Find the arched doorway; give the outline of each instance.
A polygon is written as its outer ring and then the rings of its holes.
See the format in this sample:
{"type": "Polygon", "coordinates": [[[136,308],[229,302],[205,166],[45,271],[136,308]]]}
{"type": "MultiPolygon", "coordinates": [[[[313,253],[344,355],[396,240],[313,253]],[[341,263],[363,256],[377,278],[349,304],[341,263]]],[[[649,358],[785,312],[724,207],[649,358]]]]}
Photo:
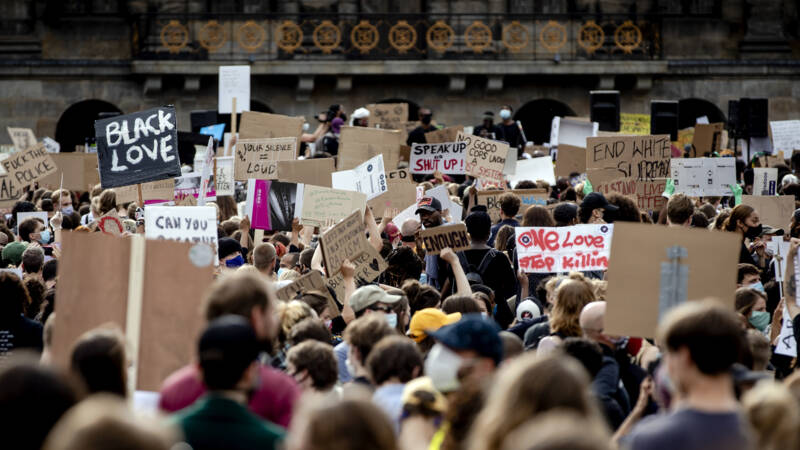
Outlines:
{"type": "Polygon", "coordinates": [[[678,128],[682,129],[695,126],[697,117],[707,116],[710,124],[718,122],[726,123],[726,118],[722,111],[713,103],[703,99],[693,98],[679,100],[679,107],[678,128]]]}
{"type": "MultiPolygon", "coordinates": [[[[390,98],[375,102],[379,104],[398,103],[408,103],[408,121],[418,121],[418,113],[420,106],[416,103],[407,99],[397,98],[390,98]]],[[[435,116],[435,110],[434,113],[435,116]]]]}
{"type": "Polygon", "coordinates": [[[93,99],[78,102],[71,105],[61,114],[56,127],[55,140],[61,145],[61,152],[74,152],[77,145],[83,146],[86,142],[86,137],[95,137],[94,121],[98,119],[101,113],[122,113],[122,111],[114,105],[105,101],[93,99]]]}
{"type": "Polygon", "coordinates": [[[520,121],[528,141],[534,142],[534,144],[539,145],[550,141],[551,124],[553,117],[577,116],[570,106],[560,101],[551,99],[538,99],[525,103],[514,115],[514,120],[520,121]]]}

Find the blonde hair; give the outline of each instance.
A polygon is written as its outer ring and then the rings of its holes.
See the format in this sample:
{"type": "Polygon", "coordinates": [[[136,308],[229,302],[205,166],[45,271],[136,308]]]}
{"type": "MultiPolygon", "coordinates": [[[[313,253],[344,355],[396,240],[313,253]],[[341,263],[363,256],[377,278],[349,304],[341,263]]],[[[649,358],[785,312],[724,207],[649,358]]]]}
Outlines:
{"type": "Polygon", "coordinates": [[[499,450],[507,436],[525,422],[539,414],[549,411],[558,410],[573,412],[584,419],[602,424],[603,420],[590,391],[590,380],[585,370],[577,361],[562,356],[552,355],[545,356],[529,353],[518,357],[500,370],[487,398],[486,404],[475,420],[469,439],[471,450],[499,450]]]}
{"type": "Polygon", "coordinates": [[[277,302],[276,308],[280,326],[278,337],[280,343],[284,343],[290,334],[292,327],[301,321],[309,317],[316,318],[316,314],[307,303],[296,300],[285,302],[277,302]]]}
{"type": "Polygon", "coordinates": [[[752,389],[744,394],[742,401],[744,411],[755,432],[758,443],[755,447],[761,450],[777,450],[797,448],[800,429],[800,407],[787,386],[773,381],[764,381],[759,383],[752,389]]]}
{"type": "Polygon", "coordinates": [[[550,322],[551,332],[563,334],[567,336],[581,336],[582,332],[579,322],[579,317],[582,310],[588,303],[595,301],[594,291],[592,285],[585,279],[581,276],[576,276],[571,274],[569,279],[560,284],[556,293],[556,301],[551,313],[550,322]]]}

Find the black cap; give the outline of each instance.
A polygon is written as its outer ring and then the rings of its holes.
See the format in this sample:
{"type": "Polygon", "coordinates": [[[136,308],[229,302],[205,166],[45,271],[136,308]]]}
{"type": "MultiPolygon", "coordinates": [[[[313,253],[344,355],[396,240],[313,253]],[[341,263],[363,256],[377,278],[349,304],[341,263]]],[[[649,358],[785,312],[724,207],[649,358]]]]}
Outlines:
{"type": "Polygon", "coordinates": [[[581,209],[590,210],[594,210],[600,208],[602,208],[608,211],[617,211],[619,208],[616,206],[609,204],[603,194],[598,192],[592,192],[586,196],[580,206],[581,209]]]}
{"type": "Polygon", "coordinates": [[[242,248],[239,242],[234,239],[230,238],[223,238],[218,240],[218,247],[219,259],[223,259],[237,252],[241,253],[242,248]]]}
{"type": "Polygon", "coordinates": [[[461,320],[450,325],[443,326],[436,331],[428,331],[427,334],[447,347],[456,350],[472,350],[482,356],[493,359],[499,365],[503,356],[503,346],[499,334],[500,328],[493,320],[484,318],[477,314],[467,314],[462,316],[461,320]]]}
{"type": "Polygon", "coordinates": [[[553,216],[556,222],[561,223],[568,223],[577,217],[578,212],[578,208],[576,204],[572,203],[563,203],[556,206],[553,211],[553,216]]]}
{"type": "Polygon", "coordinates": [[[200,338],[198,349],[200,366],[211,364],[226,364],[246,367],[258,358],[259,350],[258,340],[250,323],[243,317],[235,315],[224,315],[210,322],[200,338]]]}
{"type": "Polygon", "coordinates": [[[441,202],[437,199],[433,197],[426,196],[421,198],[417,205],[418,206],[414,214],[419,214],[420,211],[434,212],[437,211],[442,212],[442,207],[441,202]]]}

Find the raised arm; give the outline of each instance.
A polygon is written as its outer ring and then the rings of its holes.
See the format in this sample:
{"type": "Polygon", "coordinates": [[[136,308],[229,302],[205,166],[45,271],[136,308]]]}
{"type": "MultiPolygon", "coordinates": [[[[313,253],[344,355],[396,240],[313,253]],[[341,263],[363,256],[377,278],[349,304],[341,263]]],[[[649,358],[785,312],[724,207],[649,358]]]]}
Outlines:
{"type": "Polygon", "coordinates": [[[446,247],[440,253],[439,257],[449,263],[452,269],[454,276],[456,288],[456,292],[455,295],[464,296],[468,296],[472,295],[471,287],[470,286],[465,273],[456,254],[448,247],[446,247]]]}
{"type": "Polygon", "coordinates": [[[383,246],[383,244],[378,226],[372,213],[371,208],[367,207],[365,212],[364,219],[366,229],[369,233],[369,242],[376,251],[380,252],[383,246]]]}
{"type": "Polygon", "coordinates": [[[350,305],[349,301],[351,297],[356,289],[354,276],[355,272],[355,267],[347,258],[342,262],[341,271],[344,282],[344,299],[342,299],[343,308],[342,311],[342,317],[345,322],[349,323],[355,319],[355,313],[350,305]]]}

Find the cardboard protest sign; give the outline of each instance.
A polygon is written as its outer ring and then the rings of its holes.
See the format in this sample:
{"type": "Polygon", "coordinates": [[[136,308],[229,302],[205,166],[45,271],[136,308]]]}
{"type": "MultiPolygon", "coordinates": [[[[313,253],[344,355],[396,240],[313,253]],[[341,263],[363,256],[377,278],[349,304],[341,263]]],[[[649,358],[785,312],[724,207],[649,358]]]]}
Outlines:
{"type": "Polygon", "coordinates": [[[620,113],[620,133],[627,135],[650,135],[650,128],[651,118],[649,114],[620,113]]]}
{"type": "Polygon", "coordinates": [[[705,124],[698,123],[695,127],[692,144],[692,148],[691,157],[702,157],[714,152],[720,152],[722,140],[723,123],[705,124]]]}
{"type": "Polygon", "coordinates": [[[233,196],[235,193],[234,166],[234,156],[228,157],[216,157],[215,187],[217,196],[233,196]]]}
{"type": "Polygon", "coordinates": [[[525,159],[517,161],[517,169],[515,174],[507,176],[508,180],[513,187],[521,181],[528,180],[535,182],[541,180],[546,182],[552,186],[556,183],[552,158],[548,155],[543,157],[525,159]]]}
{"type": "Polygon", "coordinates": [[[31,128],[21,128],[7,127],[7,130],[14,146],[17,152],[20,152],[34,146],[38,142],[31,128]]]}
{"type": "Polygon", "coordinates": [[[782,150],[790,154],[794,150],[800,150],[800,120],[786,120],[784,121],[770,121],[770,126],[769,130],[773,148],[775,150],[782,150]]]}
{"type": "Polygon", "coordinates": [[[586,166],[587,170],[613,168],[619,170],[624,177],[648,181],[668,177],[671,155],[671,144],[669,135],[657,135],[653,136],[616,136],[594,137],[587,138],[586,166]]]}
{"type": "Polygon", "coordinates": [[[464,133],[464,126],[453,126],[426,132],[425,137],[427,143],[440,143],[455,142],[457,139],[458,133],[464,133]]]}
{"type": "Polygon", "coordinates": [[[0,177],[0,207],[11,207],[22,197],[24,186],[16,182],[13,178],[6,174],[1,176],[0,177]]]}
{"type": "Polygon", "coordinates": [[[599,124],[585,119],[559,117],[557,116],[553,118],[551,125],[551,134],[550,143],[551,147],[556,147],[565,144],[578,147],[582,147],[586,146],[586,139],[589,137],[597,136],[599,124]]]}
{"type": "Polygon", "coordinates": [[[332,173],[332,187],[336,189],[349,190],[359,192],[366,194],[368,200],[374,199],[388,190],[382,155],[377,155],[353,169],[342,171],[332,173]]]}
{"type": "Polygon", "coordinates": [[[49,223],[48,213],[45,211],[33,211],[29,212],[20,212],[16,213],[16,222],[17,226],[26,220],[30,218],[34,218],[39,219],[42,223],[47,224],[49,223]]]}
{"type": "Polygon", "coordinates": [[[796,204],[794,196],[790,195],[768,196],[764,196],[742,195],[742,204],[753,207],[758,213],[759,217],[761,223],[776,228],[780,228],[787,232],[789,231],[789,226],[796,204]]]}
{"type": "Polygon", "coordinates": [[[116,211],[113,210],[108,213],[97,220],[97,227],[102,233],[113,236],[120,236],[126,231],[122,223],[122,222],[116,214],[116,211]]]}
{"type": "Polygon", "coordinates": [[[689,127],[684,129],[678,130],[678,138],[677,145],[682,152],[688,149],[691,150],[691,146],[694,139],[695,127],[689,127]]]}
{"type": "Polygon", "coordinates": [[[152,239],[169,240],[194,243],[208,244],[213,250],[215,265],[218,261],[217,254],[218,239],[217,230],[216,208],[212,206],[146,206],[145,211],[145,238],[152,239]]]}
{"type": "Polygon", "coordinates": [[[592,183],[594,191],[602,193],[606,196],[611,193],[616,193],[630,197],[636,201],[639,208],[644,211],[660,211],[668,200],[662,195],[666,187],[666,179],[660,179],[652,181],[642,181],[620,178],[616,172],[613,178],[609,179],[593,176],[598,171],[592,171],[589,178],[592,183]]]}
{"type": "Polygon", "coordinates": [[[98,167],[98,163],[97,154],[91,153],[81,153],[71,152],[69,153],[50,153],[49,155],[52,159],[57,167],[57,171],[42,179],[39,183],[55,188],[60,186],[60,181],[61,175],[63,172],[63,186],[65,189],[82,191],[86,190],[100,182],[98,167]]]}
{"type": "Polygon", "coordinates": [[[401,145],[406,144],[400,130],[389,130],[361,127],[341,127],[337,169],[342,170],[353,169],[364,161],[380,154],[383,154],[385,169],[391,171],[397,169],[400,158],[401,145]]]}
{"type": "Polygon", "coordinates": [[[366,207],[366,195],[358,192],[334,189],[305,184],[298,191],[296,209],[300,211],[299,215],[302,225],[323,226],[328,219],[340,220],[346,217],[355,210],[364,211],[366,207]]]}
{"type": "Polygon", "coordinates": [[[519,196],[521,203],[519,214],[522,215],[528,207],[535,205],[543,206],[547,205],[547,200],[549,197],[545,189],[526,189],[518,190],[504,191],[500,190],[482,191],[478,191],[477,196],[477,204],[486,206],[489,215],[494,223],[500,220],[500,209],[499,198],[504,194],[509,192],[519,196]]]}
{"type": "MultiPolygon", "coordinates": [[[[173,201],[175,194],[175,179],[167,179],[146,183],[141,184],[142,198],[145,204],[152,203],[160,203],[173,201]]],[[[114,188],[116,195],[117,204],[121,204],[131,202],[138,202],[138,185],[131,185],[114,188]]]]}
{"type": "Polygon", "coordinates": [[[387,208],[396,208],[401,210],[416,202],[416,186],[412,181],[408,170],[402,169],[387,173],[387,189],[386,193],[379,197],[367,201],[368,206],[372,208],[373,214],[376,218],[381,218],[387,208]]]}
{"type": "Polygon", "coordinates": [[[561,144],[558,148],[557,156],[554,173],[558,177],[568,177],[573,173],[586,173],[586,148],[581,146],[582,147],[573,146],[566,144],[561,144]]]}
{"type": "Polygon", "coordinates": [[[734,306],[737,272],[741,242],[741,234],[676,227],[659,227],[643,224],[616,222],[607,276],[608,291],[606,296],[609,300],[605,318],[605,334],[624,336],[653,337],[658,323],[672,308],[686,301],[699,300],[710,298],[716,299],[732,310],[734,306]]]}
{"type": "Polygon", "coordinates": [[[753,168],[754,174],[753,195],[770,196],[776,195],[778,171],[778,168],[753,168]]]}
{"type": "Polygon", "coordinates": [[[422,242],[427,254],[432,254],[437,255],[445,248],[451,248],[454,252],[465,250],[470,248],[470,241],[465,225],[461,222],[460,224],[446,225],[439,226],[422,230],[417,233],[418,240],[422,242]]]}
{"type": "Polygon", "coordinates": [[[343,261],[361,253],[369,244],[365,236],[365,229],[364,222],[362,218],[361,211],[355,211],[321,235],[319,239],[322,250],[325,268],[329,276],[338,272],[341,268],[343,261]]]}
{"type": "Polygon", "coordinates": [[[404,125],[408,120],[408,103],[382,103],[380,104],[370,104],[365,107],[370,112],[368,122],[371,127],[375,127],[383,129],[392,129],[400,130],[404,129],[404,125]]]}
{"type": "Polygon", "coordinates": [[[467,152],[465,169],[466,173],[477,178],[484,178],[504,182],[503,170],[506,158],[509,153],[509,148],[508,144],[462,133],[458,133],[457,142],[464,142],[467,144],[466,151],[467,152]]]}
{"type": "Polygon", "coordinates": [[[244,111],[241,115],[238,138],[241,139],[259,139],[270,138],[293,137],[298,141],[302,133],[303,117],[293,117],[282,115],[248,111],[244,111]]]}
{"type": "Polygon", "coordinates": [[[51,155],[44,148],[43,144],[38,144],[23,151],[21,151],[11,154],[0,162],[7,173],[2,177],[12,179],[16,186],[23,187],[43,179],[49,175],[57,172],[57,167],[51,155]]]}
{"type": "Polygon", "coordinates": [[[278,179],[277,166],[277,161],[286,160],[295,160],[297,151],[297,139],[293,137],[284,137],[282,138],[256,139],[242,139],[237,142],[235,152],[234,179],[238,181],[246,181],[250,179],[278,179]]]}
{"type": "MultiPolygon", "coordinates": [[[[201,189],[198,198],[198,205],[201,206],[205,205],[206,200],[206,196],[209,191],[209,184],[213,183],[212,178],[213,174],[212,171],[214,166],[215,144],[213,137],[209,137],[204,160],[203,161],[201,175],[201,189]]],[[[210,190],[214,190],[214,186],[211,186],[210,190]]]]}
{"type": "Polygon", "coordinates": [[[725,196],[731,193],[731,185],[736,183],[736,177],[735,158],[725,157],[721,158],[677,158],[672,161],[671,175],[675,188],[675,192],[697,197],[704,196],[725,196]]]}
{"type": "Polygon", "coordinates": [[[251,220],[251,228],[265,230],[290,231],[293,220],[296,216],[296,207],[298,195],[298,190],[302,195],[302,189],[298,189],[299,184],[265,180],[258,180],[252,179],[248,180],[246,213],[251,220]]]}
{"type": "Polygon", "coordinates": [[[101,184],[103,188],[109,188],[165,179],[180,176],[180,163],[178,155],[178,143],[176,111],[174,107],[159,107],[131,114],[95,121],[95,132],[97,140],[97,151],[99,162],[101,184]]]}
{"type": "Polygon", "coordinates": [[[444,174],[465,174],[466,142],[447,142],[445,143],[439,143],[413,144],[410,156],[411,160],[409,166],[411,173],[416,174],[431,174],[438,171],[444,174]]]}
{"type": "Polygon", "coordinates": [[[327,308],[333,317],[339,316],[339,309],[328,289],[324,278],[320,272],[316,270],[312,270],[307,273],[286,286],[276,291],[276,299],[288,301],[294,299],[298,294],[302,294],[311,291],[316,291],[324,295],[328,302],[327,308]]]}
{"type": "Polygon", "coordinates": [[[578,271],[607,270],[614,226],[613,224],[586,224],[566,227],[515,227],[516,244],[519,267],[527,273],[556,273],[578,271]]]}
{"type": "MultiPolygon", "coordinates": [[[[349,258],[355,267],[355,272],[354,276],[357,286],[369,283],[374,282],[383,271],[388,267],[385,261],[375,249],[368,244],[361,253],[349,258]]],[[[340,302],[344,300],[344,278],[340,271],[327,278],[326,283],[329,288],[333,289],[340,302]]]]}
{"type": "Polygon", "coordinates": [[[330,188],[332,179],[331,174],[335,171],[333,158],[318,158],[314,159],[287,161],[278,161],[277,165],[278,179],[282,181],[290,182],[303,183],[330,188]]]}
{"type": "MultiPolygon", "coordinates": [[[[174,194],[176,198],[191,197],[198,199],[202,190],[202,174],[199,172],[189,172],[191,173],[186,173],[174,179],[174,194]]],[[[206,200],[214,201],[216,197],[216,193],[214,190],[209,188],[206,193],[206,200]]]]}
{"type": "Polygon", "coordinates": [[[97,233],[64,232],[60,272],[60,280],[57,287],[58,303],[55,310],[59,318],[59,326],[54,329],[52,355],[58,367],[67,368],[75,341],[85,332],[108,323],[118,325],[125,333],[130,363],[128,380],[130,391],[137,390],[158,391],[164,379],[171,373],[195,360],[197,338],[205,322],[197,303],[213,280],[213,255],[208,249],[187,243],[146,241],[140,236],[122,239],[97,233]],[[92,271],[87,271],[87,255],[91,255],[92,271]]]}
{"type": "Polygon", "coordinates": [[[219,83],[218,102],[218,112],[222,114],[228,114],[232,113],[232,107],[233,99],[236,98],[236,113],[250,110],[250,65],[239,65],[237,66],[219,66],[219,72],[218,79],[219,83]]]}

